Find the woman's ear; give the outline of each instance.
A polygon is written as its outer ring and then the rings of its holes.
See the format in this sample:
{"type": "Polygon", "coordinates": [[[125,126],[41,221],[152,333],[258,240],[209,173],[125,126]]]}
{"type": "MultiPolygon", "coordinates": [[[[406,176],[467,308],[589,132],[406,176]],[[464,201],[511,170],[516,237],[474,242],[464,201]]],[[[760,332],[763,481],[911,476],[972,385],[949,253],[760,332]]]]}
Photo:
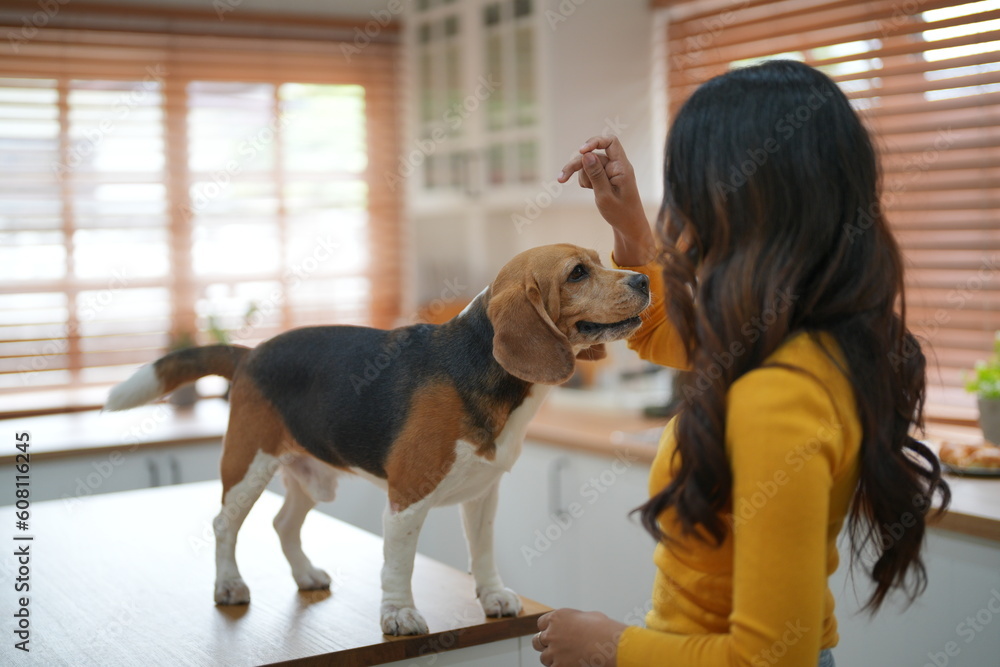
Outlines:
{"type": "Polygon", "coordinates": [[[498,363],[509,373],[528,382],[554,385],[563,383],[570,378],[575,368],[575,359],[569,340],[556,326],[545,306],[537,282],[529,280],[524,283],[505,285],[495,294],[492,287],[487,314],[494,328],[493,354],[498,363]]]}

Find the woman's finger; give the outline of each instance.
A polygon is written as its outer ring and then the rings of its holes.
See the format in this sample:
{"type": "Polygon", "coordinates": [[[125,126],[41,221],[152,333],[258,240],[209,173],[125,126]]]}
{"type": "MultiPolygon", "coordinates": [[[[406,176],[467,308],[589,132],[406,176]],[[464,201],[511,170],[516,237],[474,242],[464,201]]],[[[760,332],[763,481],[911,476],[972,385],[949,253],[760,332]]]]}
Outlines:
{"type": "Polygon", "coordinates": [[[566,183],[573,174],[582,169],[582,155],[576,155],[563,167],[557,179],[561,183],[566,183]]]}
{"type": "Polygon", "coordinates": [[[596,136],[589,139],[580,147],[579,152],[582,154],[596,150],[604,150],[608,157],[612,160],[628,160],[624,150],[617,136],[596,136]]]}
{"type": "Polygon", "coordinates": [[[598,196],[605,195],[610,192],[612,187],[609,179],[609,175],[606,170],[607,162],[599,159],[599,155],[592,153],[584,154],[584,169],[580,172],[582,185],[583,175],[587,176],[592,188],[598,196]]]}
{"type": "MultiPolygon", "coordinates": [[[[561,183],[565,183],[571,178],[574,173],[580,172],[580,186],[587,188],[592,188],[590,179],[586,177],[586,173],[583,169],[583,155],[578,155],[563,167],[557,180],[561,183]]],[[[604,167],[609,163],[609,158],[605,155],[598,153],[593,153],[601,162],[604,167]]]]}

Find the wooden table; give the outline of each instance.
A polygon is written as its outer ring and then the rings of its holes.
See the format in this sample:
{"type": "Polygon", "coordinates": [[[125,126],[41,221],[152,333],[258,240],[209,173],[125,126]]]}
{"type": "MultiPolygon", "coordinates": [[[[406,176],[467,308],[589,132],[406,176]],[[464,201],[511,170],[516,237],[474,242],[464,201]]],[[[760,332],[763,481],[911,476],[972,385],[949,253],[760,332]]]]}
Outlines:
{"type": "Polygon", "coordinates": [[[217,481],[90,497],[69,505],[61,500],[33,504],[30,523],[31,542],[12,542],[14,507],[0,507],[5,526],[4,581],[9,582],[13,562],[10,545],[30,544],[30,655],[12,649],[14,593],[6,582],[1,599],[4,641],[0,653],[4,665],[180,666],[285,664],[304,665],[369,665],[414,658],[414,665],[444,664],[434,652],[482,645],[534,634],[537,617],[549,608],[524,598],[524,612],[517,618],[486,619],[475,597],[471,576],[418,554],[413,582],[414,596],[432,631],[428,636],[385,638],[379,627],[380,569],[382,561],[382,539],[316,511],[307,518],[302,534],[305,551],[334,578],[330,591],[298,592],[270,523],[282,499],[267,491],[251,512],[239,536],[237,553],[242,573],[252,592],[249,606],[221,607],[213,605],[214,543],[211,522],[219,507],[220,486],[217,481]]]}

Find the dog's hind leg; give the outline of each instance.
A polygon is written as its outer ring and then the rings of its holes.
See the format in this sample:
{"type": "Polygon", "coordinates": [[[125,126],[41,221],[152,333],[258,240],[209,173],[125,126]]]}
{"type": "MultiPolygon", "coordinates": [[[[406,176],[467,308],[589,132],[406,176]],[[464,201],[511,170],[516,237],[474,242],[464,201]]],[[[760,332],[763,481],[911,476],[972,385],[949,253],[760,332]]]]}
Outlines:
{"type": "Polygon", "coordinates": [[[225,437],[221,465],[221,478],[223,486],[223,501],[220,513],[213,521],[216,543],[216,578],[214,598],[217,604],[228,605],[249,603],[249,591],[238,570],[235,554],[237,535],[246,517],[279,466],[277,455],[286,435],[282,423],[273,408],[260,394],[253,382],[243,376],[238,376],[233,382],[230,399],[231,409],[229,424],[225,437]]]}
{"type": "Polygon", "coordinates": [[[317,500],[332,501],[337,481],[333,469],[318,462],[314,463],[302,457],[293,455],[282,461],[282,477],[286,490],[285,501],[272,523],[280,538],[282,549],[292,569],[292,575],[300,590],[310,590],[329,589],[332,579],[324,570],[314,567],[301,548],[301,528],[308,513],[316,504],[317,500]],[[319,467],[324,466],[328,471],[319,467]]]}
{"type": "Polygon", "coordinates": [[[515,616],[522,610],[520,598],[514,591],[504,587],[496,566],[494,556],[494,521],[497,508],[499,483],[495,483],[482,496],[462,503],[461,512],[470,554],[470,570],[475,580],[476,594],[486,615],[490,617],[515,616]]]}
{"type": "Polygon", "coordinates": [[[249,603],[249,591],[240,574],[236,562],[235,553],[237,534],[250,510],[269,482],[278,466],[277,458],[258,450],[242,480],[233,486],[225,493],[222,508],[218,516],[214,519],[213,524],[216,540],[216,571],[215,602],[222,605],[239,604],[249,603]]]}

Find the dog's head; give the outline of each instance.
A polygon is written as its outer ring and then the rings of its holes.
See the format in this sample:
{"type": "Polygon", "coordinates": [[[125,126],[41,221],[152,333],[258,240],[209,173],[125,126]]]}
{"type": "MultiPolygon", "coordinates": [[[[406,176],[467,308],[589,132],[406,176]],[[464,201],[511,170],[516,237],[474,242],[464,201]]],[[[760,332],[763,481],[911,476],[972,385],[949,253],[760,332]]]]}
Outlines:
{"type": "Polygon", "coordinates": [[[487,314],[494,328],[493,355],[502,367],[514,376],[533,383],[560,384],[573,374],[576,359],[600,359],[606,355],[603,343],[627,337],[641,325],[639,314],[650,304],[648,278],[640,273],[604,268],[595,251],[567,244],[537,247],[519,254],[504,266],[490,287],[487,314]]]}

